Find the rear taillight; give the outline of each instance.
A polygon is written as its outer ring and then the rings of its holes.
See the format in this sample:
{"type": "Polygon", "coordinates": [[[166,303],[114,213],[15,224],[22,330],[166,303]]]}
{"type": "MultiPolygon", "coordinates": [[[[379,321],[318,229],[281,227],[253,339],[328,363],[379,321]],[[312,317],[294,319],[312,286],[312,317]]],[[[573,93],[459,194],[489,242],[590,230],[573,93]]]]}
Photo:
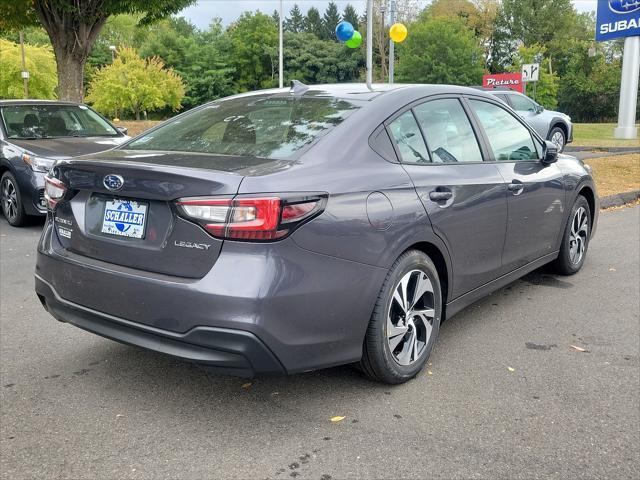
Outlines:
{"type": "Polygon", "coordinates": [[[271,196],[267,197],[237,197],[233,199],[200,198],[188,199],[181,199],[175,202],[182,215],[188,219],[196,221],[212,235],[219,238],[253,241],[264,241],[280,239],[291,233],[294,229],[322,212],[327,196],[319,195],[308,195],[292,197],[271,196]]]}
{"type": "Polygon", "coordinates": [[[60,200],[64,197],[67,191],[66,185],[61,181],[53,177],[45,176],[45,190],[44,195],[47,202],[48,207],[53,210],[57,205],[60,200]]]}

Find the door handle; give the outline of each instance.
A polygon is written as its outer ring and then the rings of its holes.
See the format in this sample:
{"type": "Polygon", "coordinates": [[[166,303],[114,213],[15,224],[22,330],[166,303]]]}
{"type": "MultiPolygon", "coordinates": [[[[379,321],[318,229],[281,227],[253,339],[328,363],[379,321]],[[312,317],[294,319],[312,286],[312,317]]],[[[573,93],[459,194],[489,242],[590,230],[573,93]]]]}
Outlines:
{"type": "Polygon", "coordinates": [[[431,201],[445,201],[450,199],[453,197],[453,193],[450,191],[433,191],[428,194],[431,201]]]}
{"type": "Polygon", "coordinates": [[[516,181],[511,182],[513,183],[508,184],[507,188],[510,191],[517,195],[517,194],[521,193],[524,187],[523,183],[516,181]]]}

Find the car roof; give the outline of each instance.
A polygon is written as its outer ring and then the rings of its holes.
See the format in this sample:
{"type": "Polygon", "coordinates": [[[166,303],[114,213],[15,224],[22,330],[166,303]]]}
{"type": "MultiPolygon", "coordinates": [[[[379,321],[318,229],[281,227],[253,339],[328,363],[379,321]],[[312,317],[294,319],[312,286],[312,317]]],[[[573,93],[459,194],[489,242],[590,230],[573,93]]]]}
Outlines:
{"type": "Polygon", "coordinates": [[[9,99],[5,100],[0,100],[0,106],[23,106],[32,105],[60,105],[62,106],[69,105],[75,106],[79,105],[83,105],[82,103],[54,100],[30,99],[9,99]]]}

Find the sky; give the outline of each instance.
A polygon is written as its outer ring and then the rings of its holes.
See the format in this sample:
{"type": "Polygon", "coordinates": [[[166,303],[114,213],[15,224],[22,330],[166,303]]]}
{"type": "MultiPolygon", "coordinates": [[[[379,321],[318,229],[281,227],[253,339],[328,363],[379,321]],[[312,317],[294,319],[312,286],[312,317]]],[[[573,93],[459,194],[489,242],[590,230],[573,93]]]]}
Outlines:
{"type": "MultiPolygon", "coordinates": [[[[279,7],[279,0],[199,0],[196,4],[182,11],[179,15],[187,18],[199,28],[204,29],[209,25],[213,18],[220,17],[226,26],[235,20],[245,11],[253,11],[258,10],[270,14],[279,7]]],[[[293,4],[298,4],[303,13],[314,6],[323,12],[330,0],[283,0],[283,8],[286,17],[293,4]]],[[[579,12],[595,11],[597,0],[571,0],[579,12]]],[[[343,11],[345,6],[350,2],[362,14],[366,5],[366,0],[334,0],[339,10],[343,11]]],[[[426,6],[431,0],[417,0],[426,6]]]]}

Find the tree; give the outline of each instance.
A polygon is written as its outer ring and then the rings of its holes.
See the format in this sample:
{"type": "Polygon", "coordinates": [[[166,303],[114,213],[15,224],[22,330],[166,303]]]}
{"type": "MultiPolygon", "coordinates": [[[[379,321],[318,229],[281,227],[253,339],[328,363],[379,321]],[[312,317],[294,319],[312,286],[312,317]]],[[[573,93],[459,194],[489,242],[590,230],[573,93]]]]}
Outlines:
{"type": "Polygon", "coordinates": [[[475,36],[478,40],[484,51],[485,65],[488,65],[491,51],[491,42],[493,38],[496,17],[498,12],[499,4],[498,0],[434,0],[426,10],[426,14],[433,17],[454,17],[463,21],[467,27],[473,30],[475,36]]]}
{"type": "Polygon", "coordinates": [[[357,28],[358,30],[359,18],[356,10],[351,4],[347,4],[344,10],[343,15],[343,20],[348,22],[352,24],[356,30],[357,28]]]}
{"type": "Polygon", "coordinates": [[[482,51],[473,34],[460,19],[443,17],[429,18],[423,15],[419,20],[409,26],[410,34],[405,42],[398,46],[398,61],[397,72],[399,80],[409,82],[435,83],[465,85],[474,85],[480,84],[484,70],[482,64],[482,51]]]}
{"type": "Polygon", "coordinates": [[[278,25],[279,25],[280,20],[280,16],[278,10],[274,10],[274,11],[272,14],[272,18],[275,24],[278,25]]]}
{"type": "Polygon", "coordinates": [[[502,0],[496,19],[494,36],[492,44],[491,61],[491,71],[499,71],[511,63],[511,57],[516,53],[518,46],[538,44],[548,48],[548,55],[554,58],[556,53],[552,47],[561,45],[563,41],[570,38],[575,32],[577,14],[570,0],[502,0]]]}
{"type": "Polygon", "coordinates": [[[285,77],[287,81],[295,79],[310,84],[345,82],[357,81],[364,63],[364,55],[361,49],[352,50],[337,42],[320,40],[315,35],[306,33],[294,34],[288,32],[285,36],[285,77]]]}
{"type": "Polygon", "coordinates": [[[181,77],[169,69],[165,69],[162,60],[157,57],[142,59],[133,48],[123,47],[118,50],[117,56],[113,63],[102,68],[96,73],[90,85],[87,100],[98,110],[105,113],[116,111],[128,110],[133,112],[139,121],[141,112],[158,109],[168,106],[174,110],[179,109],[181,100],[184,96],[184,87],[181,77]]]}
{"type": "Polygon", "coordinates": [[[164,60],[166,65],[170,67],[180,75],[185,83],[186,93],[182,103],[183,107],[188,109],[211,100],[234,93],[232,81],[233,75],[233,69],[229,67],[225,59],[230,57],[227,38],[223,35],[223,30],[219,19],[214,20],[206,31],[199,31],[189,22],[182,18],[171,18],[158,22],[150,27],[147,35],[140,45],[139,52],[142,57],[149,57],[158,56],[164,60]]]}
{"type": "Polygon", "coordinates": [[[304,23],[304,32],[314,34],[317,38],[322,38],[324,34],[324,27],[322,19],[319,12],[317,8],[311,7],[308,11],[304,23]]]}
{"type": "Polygon", "coordinates": [[[271,17],[259,12],[252,13],[244,12],[240,19],[228,28],[227,33],[230,44],[230,66],[235,69],[235,83],[238,91],[246,91],[275,86],[278,66],[278,30],[271,17]]]}
{"type": "Polygon", "coordinates": [[[559,89],[559,108],[564,112],[572,116],[573,120],[579,122],[597,122],[609,120],[613,121],[617,117],[621,74],[621,64],[619,58],[608,61],[603,53],[599,52],[593,57],[589,56],[586,49],[576,49],[572,54],[568,62],[567,71],[563,77],[559,89]]]}
{"type": "Polygon", "coordinates": [[[289,18],[285,19],[284,24],[284,29],[289,32],[296,33],[301,33],[304,29],[305,18],[302,14],[298,5],[294,4],[293,8],[291,9],[289,18]]]}
{"type": "MultiPolygon", "coordinates": [[[[50,99],[55,98],[55,59],[50,46],[36,46],[25,44],[26,67],[30,74],[28,86],[30,98],[50,99]]],[[[0,38],[0,98],[24,98],[23,80],[21,76],[22,68],[20,45],[0,38]]]]}
{"type": "Polygon", "coordinates": [[[96,38],[109,17],[121,13],[130,13],[141,14],[141,24],[148,24],[177,12],[195,0],[18,0],[2,0],[0,4],[0,30],[8,30],[33,25],[37,19],[48,33],[56,57],[58,80],[58,95],[62,100],[83,101],[83,84],[84,66],[96,38]]]}
{"type": "Polygon", "coordinates": [[[529,47],[521,46],[518,48],[518,52],[515,56],[513,65],[508,70],[512,72],[522,72],[522,64],[539,63],[542,67],[539,73],[539,80],[534,87],[532,84],[527,85],[527,95],[533,97],[532,91],[535,87],[535,100],[548,109],[556,109],[558,102],[557,97],[559,85],[559,76],[555,73],[551,73],[544,68],[546,48],[537,44],[529,47]]]}
{"type": "Polygon", "coordinates": [[[341,20],[340,14],[338,10],[337,6],[332,0],[326,9],[322,20],[323,26],[323,34],[321,38],[324,40],[329,40],[334,38],[335,33],[335,29],[338,24],[341,20]]]}

